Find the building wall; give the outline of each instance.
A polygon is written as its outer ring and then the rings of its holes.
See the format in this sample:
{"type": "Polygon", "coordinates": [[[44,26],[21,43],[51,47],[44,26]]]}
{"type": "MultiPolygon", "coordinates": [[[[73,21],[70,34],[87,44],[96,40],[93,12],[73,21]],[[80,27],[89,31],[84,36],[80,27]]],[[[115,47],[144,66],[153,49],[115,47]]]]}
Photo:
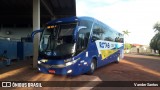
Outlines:
{"type": "Polygon", "coordinates": [[[21,40],[21,37],[28,37],[26,36],[31,35],[32,31],[32,28],[2,28],[1,26],[0,31],[0,38],[3,39],[10,38],[12,40],[21,40]]]}
{"type": "MultiPolygon", "coordinates": [[[[150,48],[151,47],[144,47],[146,48],[142,47],[139,47],[139,53],[151,53],[152,52],[150,48]]],[[[137,47],[132,47],[130,51],[130,53],[137,53],[137,47]]]]}

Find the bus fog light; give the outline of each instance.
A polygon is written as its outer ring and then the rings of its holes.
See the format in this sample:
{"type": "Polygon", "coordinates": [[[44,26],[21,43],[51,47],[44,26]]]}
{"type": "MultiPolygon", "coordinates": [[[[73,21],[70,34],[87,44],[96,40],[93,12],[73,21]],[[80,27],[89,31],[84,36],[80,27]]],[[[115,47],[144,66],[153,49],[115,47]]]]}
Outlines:
{"type": "Polygon", "coordinates": [[[68,70],[67,73],[72,73],[72,70],[68,70]]]}
{"type": "Polygon", "coordinates": [[[42,69],[38,68],[39,71],[42,69]]]}
{"type": "Polygon", "coordinates": [[[87,65],[87,62],[84,62],[84,65],[87,65]]]}

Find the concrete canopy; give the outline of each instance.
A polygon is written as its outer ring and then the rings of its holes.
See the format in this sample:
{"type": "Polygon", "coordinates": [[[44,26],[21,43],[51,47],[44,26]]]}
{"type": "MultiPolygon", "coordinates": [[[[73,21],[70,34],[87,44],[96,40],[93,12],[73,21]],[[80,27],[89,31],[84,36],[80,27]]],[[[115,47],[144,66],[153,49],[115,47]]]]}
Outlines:
{"type": "MultiPolygon", "coordinates": [[[[14,27],[12,26],[20,27],[18,26],[23,27],[31,26],[33,27],[33,31],[39,29],[40,29],[40,25],[46,25],[44,24],[52,19],[59,18],[63,17],[76,16],[76,7],[75,0],[0,0],[0,23],[1,27],[14,27]]],[[[34,47],[33,54],[33,67],[36,68],[37,66],[38,51],[39,39],[40,35],[38,34],[36,35],[35,36],[33,42],[33,49],[34,47]]]]}
{"type": "MultiPolygon", "coordinates": [[[[33,1],[31,0],[0,0],[0,24],[7,25],[7,26],[10,25],[16,24],[16,26],[23,25],[32,25],[32,15],[33,1]]],[[[76,7],[75,0],[39,0],[41,1],[40,6],[40,15],[41,21],[40,19],[41,25],[42,25],[51,20],[51,18],[59,18],[63,17],[76,16],[76,7]]]]}

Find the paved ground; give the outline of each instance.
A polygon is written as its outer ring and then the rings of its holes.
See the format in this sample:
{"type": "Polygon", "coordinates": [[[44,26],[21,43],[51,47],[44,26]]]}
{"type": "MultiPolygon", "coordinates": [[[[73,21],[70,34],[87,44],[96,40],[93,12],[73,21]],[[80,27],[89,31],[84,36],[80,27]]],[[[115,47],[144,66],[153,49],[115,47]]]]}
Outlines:
{"type": "MultiPolygon", "coordinates": [[[[69,78],[64,76],[55,76],[57,75],[39,73],[36,69],[32,69],[31,61],[29,60],[15,62],[10,66],[5,68],[0,68],[0,81],[43,81],[87,81],[85,80],[92,81],[160,81],[160,57],[150,56],[138,55],[134,54],[134,55],[127,54],[124,58],[119,64],[115,64],[115,63],[104,66],[96,70],[94,74],[90,76],[86,75],[80,75],[76,77],[73,78],[69,78]]],[[[112,90],[142,90],[140,89],[147,90],[160,90],[160,88],[154,87],[150,88],[146,87],[107,87],[104,88],[100,87],[97,86],[101,86],[101,83],[96,84],[97,87],[93,87],[83,88],[84,89],[82,90],[86,89],[99,90],[107,90],[105,89],[112,90]]],[[[67,90],[78,89],[82,89],[82,88],[51,88],[54,89],[63,89],[67,90]]],[[[11,88],[14,89],[23,89],[21,88],[11,88]]],[[[47,89],[51,89],[49,88],[44,88],[47,89]]],[[[0,90],[2,89],[1,87],[0,90]]],[[[39,89],[41,88],[36,88],[39,89]]]]}
{"type": "MultiPolygon", "coordinates": [[[[160,57],[150,56],[140,55],[132,54],[134,55],[126,54],[124,58],[119,64],[111,64],[98,69],[96,71],[94,74],[94,76],[98,76],[102,81],[160,81],[160,57]]],[[[110,88],[112,87],[103,88],[95,87],[91,90],[107,90],[105,89],[112,90],[160,90],[160,86],[159,88],[154,87],[150,88],[146,87],[138,87],[140,88],[134,87],[131,88],[123,87],[120,88],[118,87],[110,88]]]]}

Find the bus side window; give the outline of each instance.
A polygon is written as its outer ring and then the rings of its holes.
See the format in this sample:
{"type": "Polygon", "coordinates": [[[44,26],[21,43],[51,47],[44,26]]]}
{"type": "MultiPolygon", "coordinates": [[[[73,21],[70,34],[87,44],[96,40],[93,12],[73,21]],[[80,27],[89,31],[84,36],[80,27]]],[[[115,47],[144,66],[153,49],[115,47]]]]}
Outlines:
{"type": "Polygon", "coordinates": [[[101,36],[105,33],[104,32],[101,28],[96,22],[93,27],[92,38],[92,39],[97,40],[103,39],[101,38],[104,36],[101,36]]]}

